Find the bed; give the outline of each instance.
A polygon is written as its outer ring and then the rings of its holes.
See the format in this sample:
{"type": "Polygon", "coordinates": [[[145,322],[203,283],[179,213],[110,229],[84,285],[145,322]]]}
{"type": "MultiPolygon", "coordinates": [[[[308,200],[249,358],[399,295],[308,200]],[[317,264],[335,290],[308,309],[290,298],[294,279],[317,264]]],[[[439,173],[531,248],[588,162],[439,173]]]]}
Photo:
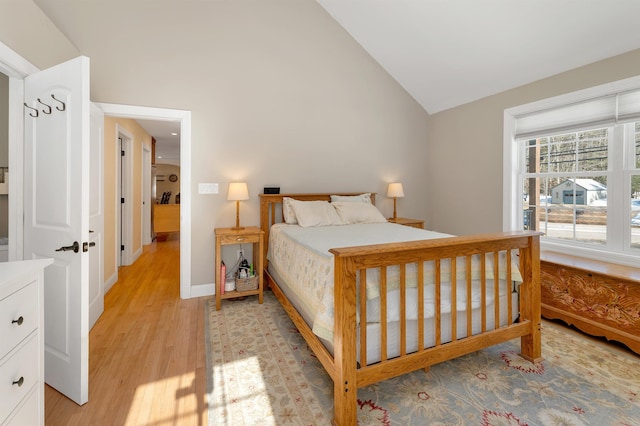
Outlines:
{"type": "Polygon", "coordinates": [[[370,204],[375,205],[375,194],[350,193],[334,194],[261,194],[260,224],[265,234],[264,254],[265,280],[334,382],[334,425],[352,425],[357,423],[357,389],[367,385],[439,363],[515,338],[521,338],[521,356],[534,363],[541,362],[539,233],[523,231],[456,237],[389,223],[384,220],[355,220],[354,210],[360,212],[365,207],[354,205],[365,194],[370,204]],[[311,207],[324,209],[332,198],[340,220],[322,219],[320,225],[290,221],[292,204],[298,214],[311,207]]]}

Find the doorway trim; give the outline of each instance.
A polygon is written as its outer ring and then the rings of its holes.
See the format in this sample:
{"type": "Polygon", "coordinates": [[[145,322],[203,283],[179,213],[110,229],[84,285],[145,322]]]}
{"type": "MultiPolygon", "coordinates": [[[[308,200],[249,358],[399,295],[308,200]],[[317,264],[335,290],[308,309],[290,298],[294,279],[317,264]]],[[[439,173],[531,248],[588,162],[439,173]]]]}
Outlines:
{"type": "Polygon", "coordinates": [[[191,292],[191,111],[127,105],[103,103],[96,103],[104,112],[106,116],[110,116],[133,119],[139,119],[167,121],[180,121],[180,168],[181,172],[180,187],[181,198],[180,217],[180,298],[185,299],[192,297],[191,292]]]}
{"type": "Polygon", "coordinates": [[[116,197],[115,204],[118,210],[116,214],[117,219],[116,258],[118,261],[116,266],[125,266],[133,264],[135,261],[132,250],[132,224],[133,220],[132,203],[133,151],[132,147],[134,138],[132,133],[118,124],[116,124],[116,129],[115,133],[116,139],[114,145],[116,149],[117,183],[116,197]]]}
{"type": "Polygon", "coordinates": [[[143,204],[142,209],[142,233],[141,237],[142,245],[147,245],[152,243],[151,222],[151,173],[152,169],[151,160],[151,150],[145,145],[142,146],[142,187],[141,191],[143,204]]]}
{"type": "Polygon", "coordinates": [[[17,260],[23,260],[24,256],[23,251],[24,238],[23,231],[24,220],[23,215],[24,211],[23,204],[23,179],[22,175],[24,152],[24,118],[23,114],[24,92],[24,78],[39,71],[39,69],[0,41],[0,71],[9,77],[8,134],[9,170],[15,170],[9,181],[9,210],[8,214],[9,246],[8,257],[10,261],[17,260]]]}

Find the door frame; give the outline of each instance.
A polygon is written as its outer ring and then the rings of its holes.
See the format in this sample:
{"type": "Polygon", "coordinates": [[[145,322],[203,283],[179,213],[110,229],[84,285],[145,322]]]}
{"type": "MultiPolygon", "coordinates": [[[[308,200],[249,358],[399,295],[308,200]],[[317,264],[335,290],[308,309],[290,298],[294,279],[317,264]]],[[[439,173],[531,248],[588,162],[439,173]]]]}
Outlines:
{"type": "Polygon", "coordinates": [[[104,275],[104,211],[105,207],[104,198],[104,163],[105,159],[104,142],[104,114],[96,104],[91,102],[90,127],[90,184],[89,217],[90,230],[89,235],[89,242],[95,244],[94,248],[89,253],[89,330],[91,330],[104,311],[105,280],[104,275]]]}
{"type": "Polygon", "coordinates": [[[191,111],[183,110],[104,103],[97,103],[107,116],[118,117],[122,118],[180,122],[180,190],[181,196],[180,219],[180,298],[185,299],[192,297],[191,286],[191,111]]]}
{"type": "Polygon", "coordinates": [[[9,261],[24,260],[23,246],[24,242],[23,228],[24,222],[23,214],[24,188],[23,174],[24,148],[24,117],[23,113],[24,93],[24,78],[39,71],[39,69],[0,41],[0,71],[9,77],[8,133],[9,170],[15,170],[9,181],[9,221],[8,230],[9,244],[8,257],[9,261]]]}
{"type": "Polygon", "coordinates": [[[142,230],[141,240],[143,245],[151,244],[152,240],[151,225],[151,175],[152,161],[151,156],[152,154],[151,149],[144,145],[142,146],[142,187],[141,192],[143,201],[142,212],[142,230]]]}
{"type": "Polygon", "coordinates": [[[134,137],[132,133],[118,124],[116,124],[116,128],[115,135],[117,140],[114,145],[116,150],[116,164],[117,170],[116,175],[117,181],[116,199],[117,213],[116,211],[117,223],[116,227],[117,237],[116,252],[117,266],[123,266],[130,265],[135,262],[132,250],[132,224],[133,220],[132,203],[132,187],[133,165],[132,159],[133,155],[133,143],[134,137]],[[125,151],[124,159],[119,151],[125,151]],[[120,201],[123,197],[125,200],[124,205],[120,201]],[[124,245],[124,250],[120,249],[124,245]],[[117,142],[122,139],[121,143],[117,142]]]}

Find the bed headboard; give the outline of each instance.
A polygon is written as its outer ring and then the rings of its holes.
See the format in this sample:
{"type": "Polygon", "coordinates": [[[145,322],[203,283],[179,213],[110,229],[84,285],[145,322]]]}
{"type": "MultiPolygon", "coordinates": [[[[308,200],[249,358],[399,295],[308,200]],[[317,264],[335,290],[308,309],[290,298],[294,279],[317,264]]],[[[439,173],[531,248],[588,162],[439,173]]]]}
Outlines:
{"type": "MultiPolygon", "coordinates": [[[[351,192],[347,193],[343,192],[323,193],[289,194],[260,194],[260,229],[264,231],[263,258],[263,264],[266,269],[268,264],[266,257],[268,248],[269,234],[270,228],[273,224],[284,222],[282,207],[283,199],[285,197],[303,201],[331,201],[331,195],[354,196],[366,193],[366,191],[361,192],[351,192]]],[[[371,192],[371,201],[375,206],[375,199],[376,193],[371,192]]]]}

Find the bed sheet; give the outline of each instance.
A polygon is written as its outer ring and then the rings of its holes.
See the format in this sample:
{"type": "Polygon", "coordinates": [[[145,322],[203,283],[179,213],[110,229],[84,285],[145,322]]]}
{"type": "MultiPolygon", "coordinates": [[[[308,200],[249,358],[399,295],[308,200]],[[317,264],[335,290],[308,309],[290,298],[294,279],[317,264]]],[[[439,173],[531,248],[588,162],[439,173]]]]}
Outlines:
{"type": "MultiPolygon", "coordinates": [[[[286,284],[290,291],[295,292],[299,311],[304,312],[314,333],[327,341],[333,341],[333,280],[333,256],[328,250],[333,248],[394,242],[415,241],[436,238],[450,237],[450,235],[389,223],[377,223],[304,228],[297,225],[277,224],[272,226],[269,239],[268,258],[271,267],[286,284]]],[[[380,278],[379,269],[367,270],[367,323],[379,322],[380,310],[378,286],[380,278]]],[[[387,267],[387,286],[388,292],[387,309],[388,321],[398,320],[400,310],[398,301],[399,267],[387,267]]],[[[426,318],[434,315],[435,287],[434,262],[425,262],[424,272],[425,292],[424,305],[426,318]]],[[[455,311],[467,309],[466,282],[459,280],[465,277],[467,265],[463,260],[457,263],[457,293],[455,311]]],[[[472,283],[472,308],[476,309],[481,306],[480,293],[480,259],[476,256],[471,267],[472,283]]],[[[489,306],[493,301],[493,256],[488,256],[486,260],[487,296],[485,303],[489,306]]],[[[506,258],[503,253],[499,261],[500,295],[510,294],[512,287],[504,279],[506,258]]],[[[416,264],[408,264],[406,275],[409,296],[416,292],[417,274],[416,264]]],[[[449,285],[441,285],[441,312],[451,312],[452,304],[449,285]]],[[[407,320],[417,320],[418,305],[416,297],[407,297],[407,320]]],[[[447,282],[451,276],[449,261],[441,261],[441,283],[447,282]]],[[[521,281],[516,259],[512,259],[512,281],[521,281]]]]}

